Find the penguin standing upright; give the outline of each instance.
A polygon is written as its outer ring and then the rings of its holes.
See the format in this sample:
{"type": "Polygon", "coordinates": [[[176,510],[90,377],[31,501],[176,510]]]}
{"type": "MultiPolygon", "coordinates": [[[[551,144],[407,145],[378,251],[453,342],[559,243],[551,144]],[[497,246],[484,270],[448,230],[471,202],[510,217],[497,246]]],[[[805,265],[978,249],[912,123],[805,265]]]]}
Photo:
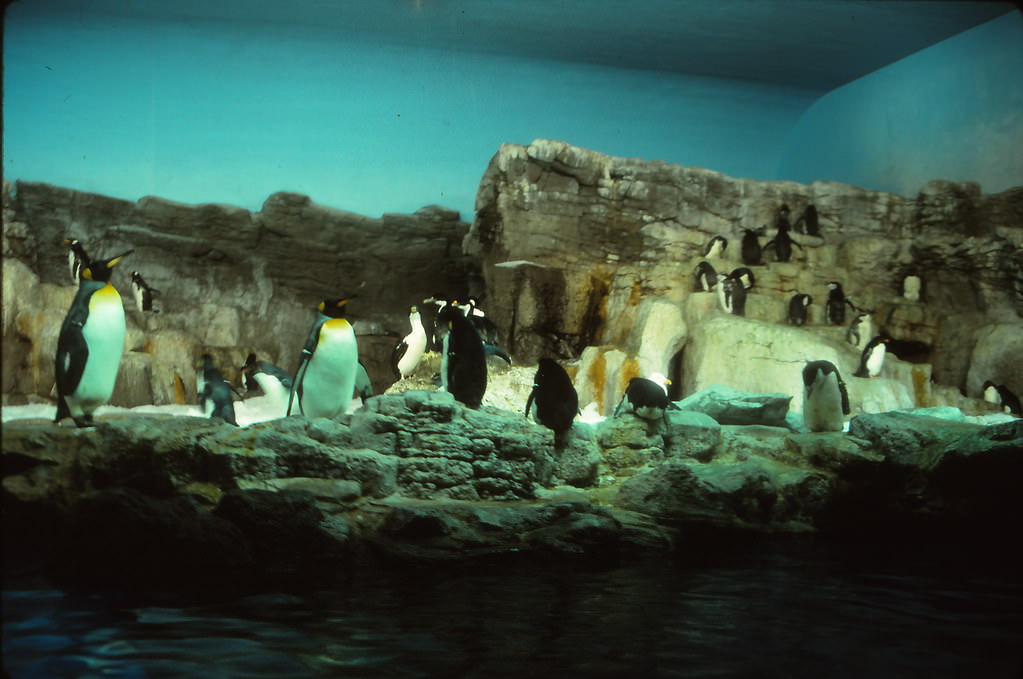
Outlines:
{"type": "Polygon", "coordinates": [[[740,278],[736,278],[729,275],[719,280],[718,289],[719,300],[723,310],[730,314],[741,316],[745,316],[746,289],[740,278]]]}
{"type": "Polygon", "coordinates": [[[829,291],[825,309],[828,322],[834,325],[840,325],[844,324],[845,316],[845,308],[847,304],[852,310],[856,311],[857,309],[845,296],[841,284],[836,281],[831,281],[827,283],[829,291]]]}
{"type": "Polygon", "coordinates": [[[788,321],[790,325],[803,326],[807,323],[807,313],[808,307],[813,301],[813,297],[807,294],[798,293],[793,295],[790,299],[788,310],[788,321]]]}
{"type": "Polygon", "coordinates": [[[780,262],[789,262],[792,255],[792,245],[803,248],[789,236],[789,228],[787,220],[780,221],[775,236],[768,243],[764,245],[763,249],[773,248],[775,253],[776,260],[780,262]]]}
{"type": "Polygon", "coordinates": [[[250,353],[245,363],[241,368],[246,385],[246,391],[253,391],[258,387],[276,406],[281,416],[286,414],[289,396],[293,385],[292,377],[283,369],[267,361],[258,361],[255,353],[250,353]]]}
{"type": "Polygon", "coordinates": [[[56,386],[58,401],[55,422],[70,416],[80,428],[91,424],[94,411],[109,400],[114,388],[119,365],[124,349],[126,326],[123,303],[119,294],[110,282],[113,269],[132,250],[112,258],[90,262],[80,271],[78,291],[62,324],[58,339],[55,361],[56,386]]]}
{"type": "Polygon", "coordinates": [[[814,204],[808,204],[804,209],[802,213],[795,223],[794,230],[799,233],[811,236],[819,236],[819,216],[816,208],[814,204]]]}
{"type": "Polygon", "coordinates": [[[825,360],[806,362],[802,374],[804,386],[803,415],[805,426],[814,432],[831,431],[842,431],[844,426],[844,415],[849,414],[850,408],[846,387],[835,364],[825,360]]]}
{"type": "Polygon", "coordinates": [[[454,305],[447,305],[438,314],[438,321],[448,328],[443,340],[441,372],[442,386],[458,400],[471,408],[479,408],[487,387],[487,365],[486,354],[483,342],[472,323],[454,305]]]}
{"type": "Polygon", "coordinates": [[[354,329],[345,317],[347,304],[352,297],[326,299],[319,304],[317,318],[311,327],[301,357],[286,411],[290,416],[296,400],[300,412],[308,417],[332,417],[345,412],[352,401],[358,366],[358,348],[354,329]]]}
{"type": "Polygon", "coordinates": [[[409,315],[410,331],[395,348],[392,354],[392,366],[399,379],[404,379],[413,373],[423,356],[427,346],[427,335],[422,320],[421,314],[416,306],[411,306],[409,315]]]}
{"type": "Polygon", "coordinates": [[[859,312],[854,317],[847,329],[845,337],[847,342],[854,345],[860,350],[864,349],[867,343],[875,336],[874,327],[874,323],[872,314],[867,312],[859,312]]]}
{"type": "Polygon", "coordinates": [[[236,418],[232,398],[232,389],[219,370],[214,366],[212,356],[208,354],[203,354],[202,381],[197,381],[199,406],[208,417],[222,419],[228,423],[237,426],[236,418]]]}
{"type": "Polygon", "coordinates": [[[65,239],[64,243],[68,246],[68,262],[69,272],[72,280],[72,284],[78,285],[81,271],[90,263],[90,259],[84,247],[78,239],[65,239]]]}
{"type": "Polygon", "coordinates": [[[759,235],[758,230],[744,229],[744,234],[741,243],[741,257],[744,264],[748,266],[759,265],[762,263],[762,249],[759,240],[759,235]]]}
{"type": "Polygon", "coordinates": [[[707,244],[702,255],[706,258],[719,258],[723,257],[728,245],[728,241],[725,237],[718,235],[714,235],[707,244]]]}
{"type": "Polygon", "coordinates": [[[154,311],[153,302],[155,295],[159,294],[159,290],[149,286],[138,271],[131,271],[131,282],[134,296],[137,308],[141,311],[154,311]]]}
{"type": "Polygon", "coordinates": [[[541,358],[538,363],[538,368],[534,376],[533,387],[527,399],[525,413],[527,417],[531,415],[543,425],[554,432],[555,445],[560,446],[566,433],[571,427],[578,410],[578,396],[571,379],[563,367],[551,358],[541,358]]]}
{"type": "Polygon", "coordinates": [[[655,374],[648,378],[637,377],[630,380],[622,397],[612,416],[617,417],[624,404],[628,402],[631,412],[644,419],[652,421],[662,419],[667,422],[666,410],[670,407],[670,401],[667,390],[670,380],[659,374],[655,374]]]}
{"type": "Polygon", "coordinates": [[[880,375],[883,365],[886,353],[886,344],[892,339],[884,334],[873,337],[861,353],[860,363],[853,375],[857,377],[876,377],[880,375]]]}
{"type": "Polygon", "coordinates": [[[717,284],[718,279],[717,274],[714,268],[709,262],[700,261],[693,272],[694,280],[694,291],[703,292],[712,290],[717,284]]]}
{"type": "Polygon", "coordinates": [[[419,310],[424,316],[422,320],[427,334],[427,350],[434,351],[440,351],[443,345],[444,336],[448,330],[446,323],[440,320],[440,312],[458,302],[434,295],[425,299],[422,304],[426,305],[419,310]]]}

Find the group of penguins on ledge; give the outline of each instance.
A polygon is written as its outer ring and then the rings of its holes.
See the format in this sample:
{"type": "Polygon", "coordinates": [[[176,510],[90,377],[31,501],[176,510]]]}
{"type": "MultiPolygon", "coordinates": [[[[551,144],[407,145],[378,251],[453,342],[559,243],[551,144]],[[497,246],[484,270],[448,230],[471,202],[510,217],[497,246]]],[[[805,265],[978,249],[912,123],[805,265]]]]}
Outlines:
{"type": "MultiPolygon", "coordinates": [[[[110,281],[114,268],[134,250],[104,259],[91,259],[80,241],[68,238],[68,266],[79,287],[60,329],[55,362],[57,401],[56,423],[70,416],[78,427],[91,426],[95,410],[110,400],[125,342],[126,326],[123,302],[110,281]]],[[[346,411],[356,393],[364,400],[373,393],[367,373],[359,360],[355,331],[345,316],[352,296],[323,299],[305,341],[295,376],[251,353],[242,369],[245,376],[282,406],[282,416],[297,411],[309,417],[333,417],[346,411]]],[[[431,296],[422,303],[436,305],[433,339],[441,348],[440,387],[469,408],[480,408],[486,390],[488,356],[497,356],[510,363],[512,359],[498,346],[497,327],[483,314],[472,297],[467,305],[431,296]]],[[[578,395],[566,370],[552,358],[540,358],[524,412],[554,432],[556,445],[561,443],[579,411],[578,395]]],[[[849,409],[847,391],[835,365],[827,361],[810,361],[804,368],[804,420],[811,431],[840,431],[849,409]]],[[[663,418],[673,405],[666,390],[670,381],[660,374],[631,379],[612,416],[617,416],[626,404],[633,414],[651,421],[663,418]]],[[[232,398],[234,390],[207,353],[197,377],[198,402],[207,414],[237,425],[232,398]]],[[[419,310],[413,305],[409,315],[411,330],[395,348],[392,365],[399,380],[411,375],[427,350],[429,339],[419,310]]],[[[855,376],[879,375],[887,336],[879,335],[868,343],[855,376]]],[[[130,276],[138,310],[154,312],[153,297],[160,292],[150,287],[136,270],[130,276]]],[[[1020,401],[1007,388],[989,383],[984,383],[985,397],[1020,415],[1020,401]]],[[[829,322],[842,324],[845,304],[858,311],[844,296],[838,283],[833,281],[828,303],[829,322]]],[[[744,290],[753,285],[753,273],[746,267],[723,278],[744,290]]],[[[770,244],[782,253],[787,232],[787,206],[781,206],[778,234],[770,244]]],[[[810,205],[800,221],[816,236],[816,213],[810,205]]],[[[708,247],[708,253],[719,247],[718,256],[728,244],[718,235],[708,247]]],[[[736,314],[734,289],[728,311],[736,314]]]]}

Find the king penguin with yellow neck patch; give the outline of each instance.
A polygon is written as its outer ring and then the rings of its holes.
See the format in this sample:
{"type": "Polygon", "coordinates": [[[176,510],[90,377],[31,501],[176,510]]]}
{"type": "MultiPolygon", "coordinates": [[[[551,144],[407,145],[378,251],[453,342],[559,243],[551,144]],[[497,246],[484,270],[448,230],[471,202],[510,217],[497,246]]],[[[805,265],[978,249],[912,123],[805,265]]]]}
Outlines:
{"type": "Polygon", "coordinates": [[[308,417],[333,417],[346,411],[351,402],[359,363],[357,343],[353,327],[345,317],[347,304],[351,297],[325,299],[318,307],[318,316],[311,328],[300,361],[288,403],[287,414],[291,414],[296,400],[300,412],[308,417]]]}
{"type": "Polygon", "coordinates": [[[129,251],[107,260],[94,260],[83,267],[80,273],[78,291],[64,320],[60,331],[55,362],[56,385],[58,400],[55,422],[59,422],[67,417],[72,417],[78,427],[91,426],[94,411],[109,400],[113,392],[119,365],[124,349],[126,329],[124,308],[120,295],[110,282],[113,269],[123,258],[133,251],[129,251]]]}

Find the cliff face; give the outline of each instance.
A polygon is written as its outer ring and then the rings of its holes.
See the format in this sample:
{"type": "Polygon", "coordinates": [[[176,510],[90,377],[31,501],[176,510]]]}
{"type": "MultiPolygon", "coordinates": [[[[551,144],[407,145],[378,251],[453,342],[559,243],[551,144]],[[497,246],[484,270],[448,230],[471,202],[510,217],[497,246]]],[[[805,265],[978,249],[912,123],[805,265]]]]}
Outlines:
{"type": "Polygon", "coordinates": [[[195,356],[210,349],[229,379],[235,378],[249,350],[290,370],[294,368],[320,299],[357,293],[349,309],[360,340],[360,356],[382,390],[392,377],[388,363],[393,345],[408,332],[408,307],[431,294],[463,295],[476,275],[473,261],[461,254],[461,242],[469,227],[452,211],[431,205],[411,215],[394,214],[374,219],[318,205],[305,196],[291,193],[271,194],[258,213],[226,205],[185,205],[149,196],[133,202],[36,183],[4,184],[4,362],[3,393],[48,395],[53,383],[52,359],[58,331],[75,289],[68,272],[65,238],[80,238],[92,256],[111,255],[134,247],[112,280],[124,298],[128,319],[128,348],[113,401],[114,405],[162,404],[194,400],[195,356]],[[156,314],[138,311],[131,296],[130,273],[135,269],[159,292],[156,314]]]}
{"type": "MultiPolygon", "coordinates": [[[[679,358],[679,352],[699,351],[704,365],[732,365],[729,374],[719,377],[737,388],[763,392],[750,365],[731,359],[736,336],[720,336],[696,348],[694,328],[717,310],[708,293],[693,292],[693,271],[711,237],[724,236],[730,243],[722,258],[709,260],[720,275],[741,266],[740,243],[744,229],[764,228],[761,246],[774,237],[776,213],[783,203],[789,205],[791,223],[812,203],[819,213],[820,237],[791,233],[798,242],[790,262],[777,261],[773,249],[766,249],[746,306],[747,319],[785,325],[789,298],[797,292],[813,295],[808,325],[800,329],[812,341],[843,343],[844,328],[822,325],[828,281],[839,281],[853,304],[873,312],[874,325],[915,348],[914,362],[931,364],[933,381],[977,395],[986,379],[1003,382],[1018,393],[1023,387],[1023,367],[1013,358],[1023,346],[1023,187],[995,195],[982,195],[978,185],[934,181],[913,199],[826,181],[804,184],[737,179],[703,169],[608,156],[555,141],[538,140],[527,147],[505,143],[493,158],[482,180],[476,202],[477,217],[465,241],[465,250],[480,259],[493,318],[508,331],[507,348],[526,362],[544,355],[577,356],[588,346],[624,350],[623,369],[600,379],[615,379],[617,393],[631,374],[671,370],[688,394],[706,384],[699,367],[679,358]],[[902,296],[902,281],[910,273],[923,278],[923,296],[916,302],[902,296]]],[[[774,357],[785,361],[784,337],[778,336],[774,357]]],[[[855,363],[860,351],[850,346],[844,360],[855,363]]],[[[604,384],[578,385],[599,392],[604,384]]]]}

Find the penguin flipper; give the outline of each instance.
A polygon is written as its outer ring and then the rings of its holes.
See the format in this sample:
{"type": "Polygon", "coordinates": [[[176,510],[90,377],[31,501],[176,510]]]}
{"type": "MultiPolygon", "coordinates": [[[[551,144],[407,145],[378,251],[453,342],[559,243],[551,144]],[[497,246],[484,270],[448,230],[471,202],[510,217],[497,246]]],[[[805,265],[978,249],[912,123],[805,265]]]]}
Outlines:
{"type": "Polygon", "coordinates": [[[619,414],[624,403],[626,398],[624,393],[622,398],[617,405],[613,412],[612,417],[617,417],[619,414]]]}
{"type": "Polygon", "coordinates": [[[298,394],[300,413],[301,411],[302,383],[304,379],[306,369],[318,343],[320,330],[328,318],[322,315],[313,323],[301,354],[300,361],[292,386],[289,397],[286,413],[286,417],[291,415],[296,393],[298,394]]]}
{"type": "Polygon", "coordinates": [[[398,365],[401,359],[405,354],[408,349],[408,344],[403,338],[395,347],[392,353],[391,364],[394,375],[400,380],[402,376],[398,365]]]}
{"type": "Polygon", "coordinates": [[[58,399],[67,408],[64,397],[74,393],[78,387],[84,372],[89,353],[88,345],[84,338],[82,330],[83,323],[70,321],[70,315],[62,327],[58,340],[58,344],[55,362],[55,370],[58,399]]]}
{"type": "Polygon", "coordinates": [[[837,380],[841,398],[842,411],[844,415],[850,414],[850,406],[848,394],[845,383],[837,373],[836,374],[837,380]]]}
{"type": "Polygon", "coordinates": [[[534,388],[530,392],[525,407],[524,414],[528,419],[531,406],[534,400],[536,392],[536,387],[534,384],[534,388]]]}

